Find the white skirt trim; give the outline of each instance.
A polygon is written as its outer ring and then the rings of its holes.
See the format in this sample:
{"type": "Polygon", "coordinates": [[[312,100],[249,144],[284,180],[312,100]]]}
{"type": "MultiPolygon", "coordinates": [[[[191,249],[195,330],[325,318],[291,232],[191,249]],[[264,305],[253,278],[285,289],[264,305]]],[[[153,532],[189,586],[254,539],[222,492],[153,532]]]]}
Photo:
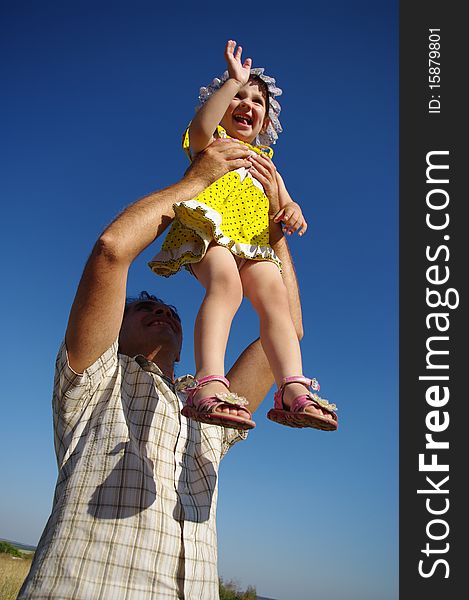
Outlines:
{"type": "Polygon", "coordinates": [[[200,261],[205,254],[210,243],[214,241],[218,244],[227,248],[235,255],[250,260],[264,260],[274,262],[281,271],[281,262],[271,247],[237,242],[226,236],[221,229],[222,217],[216,210],[196,200],[184,201],[173,206],[177,217],[182,224],[195,232],[200,239],[200,244],[196,247],[192,244],[185,244],[175,249],[161,250],[149,263],[150,268],[159,274],[168,276],[178,271],[183,264],[173,268],[184,256],[184,264],[194,263],[200,261]],[[212,231],[212,236],[208,235],[206,230],[188,224],[180,218],[181,208],[201,213],[211,225],[212,231]]]}

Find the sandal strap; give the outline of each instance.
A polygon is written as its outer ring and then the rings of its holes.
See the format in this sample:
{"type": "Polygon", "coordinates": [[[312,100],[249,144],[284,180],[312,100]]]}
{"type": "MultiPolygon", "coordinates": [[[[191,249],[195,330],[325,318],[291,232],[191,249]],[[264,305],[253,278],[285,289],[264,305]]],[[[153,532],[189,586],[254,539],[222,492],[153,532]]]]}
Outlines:
{"type": "Polygon", "coordinates": [[[199,379],[194,380],[196,384],[197,388],[199,388],[208,383],[215,381],[221,382],[222,383],[228,388],[230,387],[230,383],[228,379],[225,377],[221,375],[209,375],[203,377],[199,379]]]}
{"type": "MultiPolygon", "coordinates": [[[[193,380],[193,385],[190,387],[187,398],[187,404],[190,406],[195,406],[194,401],[194,396],[200,389],[200,388],[209,383],[217,381],[225,385],[229,389],[230,381],[222,375],[209,375],[201,378],[193,380]]],[[[214,396],[208,396],[208,397],[199,399],[197,402],[197,409],[203,412],[211,412],[211,408],[215,402],[222,403],[222,400],[216,400],[214,396]]]]}
{"type": "MultiPolygon", "coordinates": [[[[287,384],[294,383],[299,383],[303,385],[308,388],[310,388],[315,392],[320,390],[320,385],[316,378],[310,379],[301,375],[297,376],[286,377],[282,380],[282,384],[274,394],[274,407],[277,409],[283,409],[283,395],[284,389],[287,384]]],[[[301,399],[304,396],[300,396],[301,399]]]]}
{"type": "Polygon", "coordinates": [[[311,387],[312,391],[320,391],[320,385],[316,378],[312,379],[302,376],[297,376],[287,377],[283,379],[282,383],[281,388],[284,388],[286,384],[293,383],[301,383],[307,387],[311,387]]]}
{"type": "Polygon", "coordinates": [[[214,396],[210,396],[202,398],[195,403],[193,402],[189,405],[196,407],[196,410],[202,412],[209,412],[207,413],[215,412],[216,408],[224,403],[220,400],[219,400],[214,396]]]}
{"type": "MultiPolygon", "coordinates": [[[[196,411],[212,413],[215,412],[217,408],[224,405],[228,405],[233,408],[245,410],[249,416],[249,420],[252,416],[252,414],[246,407],[247,401],[243,398],[236,395],[236,402],[226,398],[224,394],[215,394],[217,395],[203,398],[197,401],[196,406],[196,411]]],[[[229,394],[225,395],[229,397],[229,394]]]]}
{"type": "Polygon", "coordinates": [[[312,396],[306,395],[299,396],[294,399],[290,408],[290,412],[295,413],[299,413],[304,412],[304,409],[309,406],[314,405],[329,412],[330,413],[334,414],[337,409],[336,405],[330,403],[325,399],[321,398],[318,394],[313,394],[312,396]]]}
{"type": "Polygon", "coordinates": [[[230,382],[226,377],[219,375],[209,375],[198,379],[194,379],[187,396],[187,405],[201,412],[212,413],[220,406],[225,405],[229,405],[234,408],[242,409],[248,413],[250,419],[252,415],[250,411],[245,407],[248,403],[245,397],[239,396],[233,392],[229,391],[230,382]],[[194,402],[194,396],[199,389],[205,385],[215,381],[221,382],[227,387],[228,391],[223,393],[217,393],[211,396],[203,397],[194,402]]]}

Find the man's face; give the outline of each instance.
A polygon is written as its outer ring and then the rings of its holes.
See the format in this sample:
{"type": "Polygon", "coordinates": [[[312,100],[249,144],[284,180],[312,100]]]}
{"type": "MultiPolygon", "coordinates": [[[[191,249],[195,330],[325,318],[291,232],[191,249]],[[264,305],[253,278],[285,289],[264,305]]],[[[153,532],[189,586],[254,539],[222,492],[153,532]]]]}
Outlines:
{"type": "Polygon", "coordinates": [[[128,305],[123,321],[119,337],[120,351],[132,357],[138,354],[146,356],[159,347],[170,356],[174,356],[175,361],[179,360],[182,343],[182,326],[179,318],[172,308],[164,304],[151,300],[140,300],[128,305]]]}

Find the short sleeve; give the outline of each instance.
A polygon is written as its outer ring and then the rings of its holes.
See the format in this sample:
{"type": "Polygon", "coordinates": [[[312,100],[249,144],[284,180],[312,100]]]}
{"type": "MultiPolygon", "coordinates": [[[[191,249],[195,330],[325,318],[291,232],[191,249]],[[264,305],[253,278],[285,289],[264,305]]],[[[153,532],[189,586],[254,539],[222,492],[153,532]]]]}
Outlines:
{"type": "Polygon", "coordinates": [[[60,469],[75,447],[73,440],[77,441],[89,421],[90,415],[94,409],[93,401],[97,402],[95,393],[101,383],[111,377],[115,373],[118,366],[118,359],[117,354],[118,344],[116,340],[96,361],[81,374],[75,372],[70,366],[65,341],[61,345],[57,357],[54,384],[53,400],[54,442],[58,464],[60,469]]]}
{"type": "Polygon", "coordinates": [[[221,458],[223,458],[231,447],[238,442],[246,439],[248,435],[248,431],[244,430],[240,430],[225,428],[223,437],[222,442],[221,454],[221,458]]]}
{"type": "MultiPolygon", "coordinates": [[[[191,162],[193,159],[190,146],[190,138],[189,131],[191,123],[189,123],[183,134],[182,139],[182,145],[183,149],[191,162]]],[[[226,132],[224,128],[218,125],[214,135],[217,138],[227,138],[229,137],[226,132]]]]}
{"type": "Polygon", "coordinates": [[[62,342],[57,356],[54,383],[54,408],[60,408],[63,413],[73,412],[76,408],[92,396],[102,381],[111,375],[117,367],[118,363],[117,351],[118,349],[118,341],[116,340],[100,357],[81,374],[75,372],[70,366],[65,341],[62,342]]]}

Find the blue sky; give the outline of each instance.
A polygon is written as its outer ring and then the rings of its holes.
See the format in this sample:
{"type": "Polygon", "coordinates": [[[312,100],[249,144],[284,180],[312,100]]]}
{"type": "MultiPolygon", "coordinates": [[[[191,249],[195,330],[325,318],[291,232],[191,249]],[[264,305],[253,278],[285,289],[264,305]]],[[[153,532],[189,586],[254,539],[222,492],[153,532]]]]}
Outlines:
{"type": "MultiPolygon", "coordinates": [[[[194,113],[199,88],[224,71],[223,48],[227,39],[236,39],[256,66],[264,66],[283,90],[281,120],[284,129],[275,148],[275,161],[293,197],[301,204],[310,226],[305,237],[290,240],[301,290],[305,332],[302,348],[305,373],[320,380],[324,396],[339,406],[340,430],[335,433],[291,429],[271,423],[264,417],[273,403],[273,389],[256,414],[257,429],[228,455],[221,466],[218,517],[220,575],[279,600],[395,600],[398,596],[398,403],[397,386],[398,52],[397,1],[341,0],[236,5],[225,3],[165,3],[136,0],[129,2],[2,2],[0,47],[2,52],[1,157],[3,288],[1,312],[2,417],[0,421],[0,453],[2,492],[0,496],[0,536],[35,545],[49,515],[56,475],[52,433],[51,394],[54,362],[83,265],[98,234],[122,208],[143,195],[179,180],[188,164],[180,146],[182,132],[194,113]]],[[[145,252],[131,268],[128,290],[133,294],[145,288],[179,306],[185,328],[185,343],[179,375],[193,370],[191,329],[203,294],[195,279],[184,273],[167,280],[152,275],[146,264],[158,247],[158,243],[145,252]]],[[[246,303],[234,320],[227,355],[228,366],[258,333],[257,317],[246,303]]]]}

